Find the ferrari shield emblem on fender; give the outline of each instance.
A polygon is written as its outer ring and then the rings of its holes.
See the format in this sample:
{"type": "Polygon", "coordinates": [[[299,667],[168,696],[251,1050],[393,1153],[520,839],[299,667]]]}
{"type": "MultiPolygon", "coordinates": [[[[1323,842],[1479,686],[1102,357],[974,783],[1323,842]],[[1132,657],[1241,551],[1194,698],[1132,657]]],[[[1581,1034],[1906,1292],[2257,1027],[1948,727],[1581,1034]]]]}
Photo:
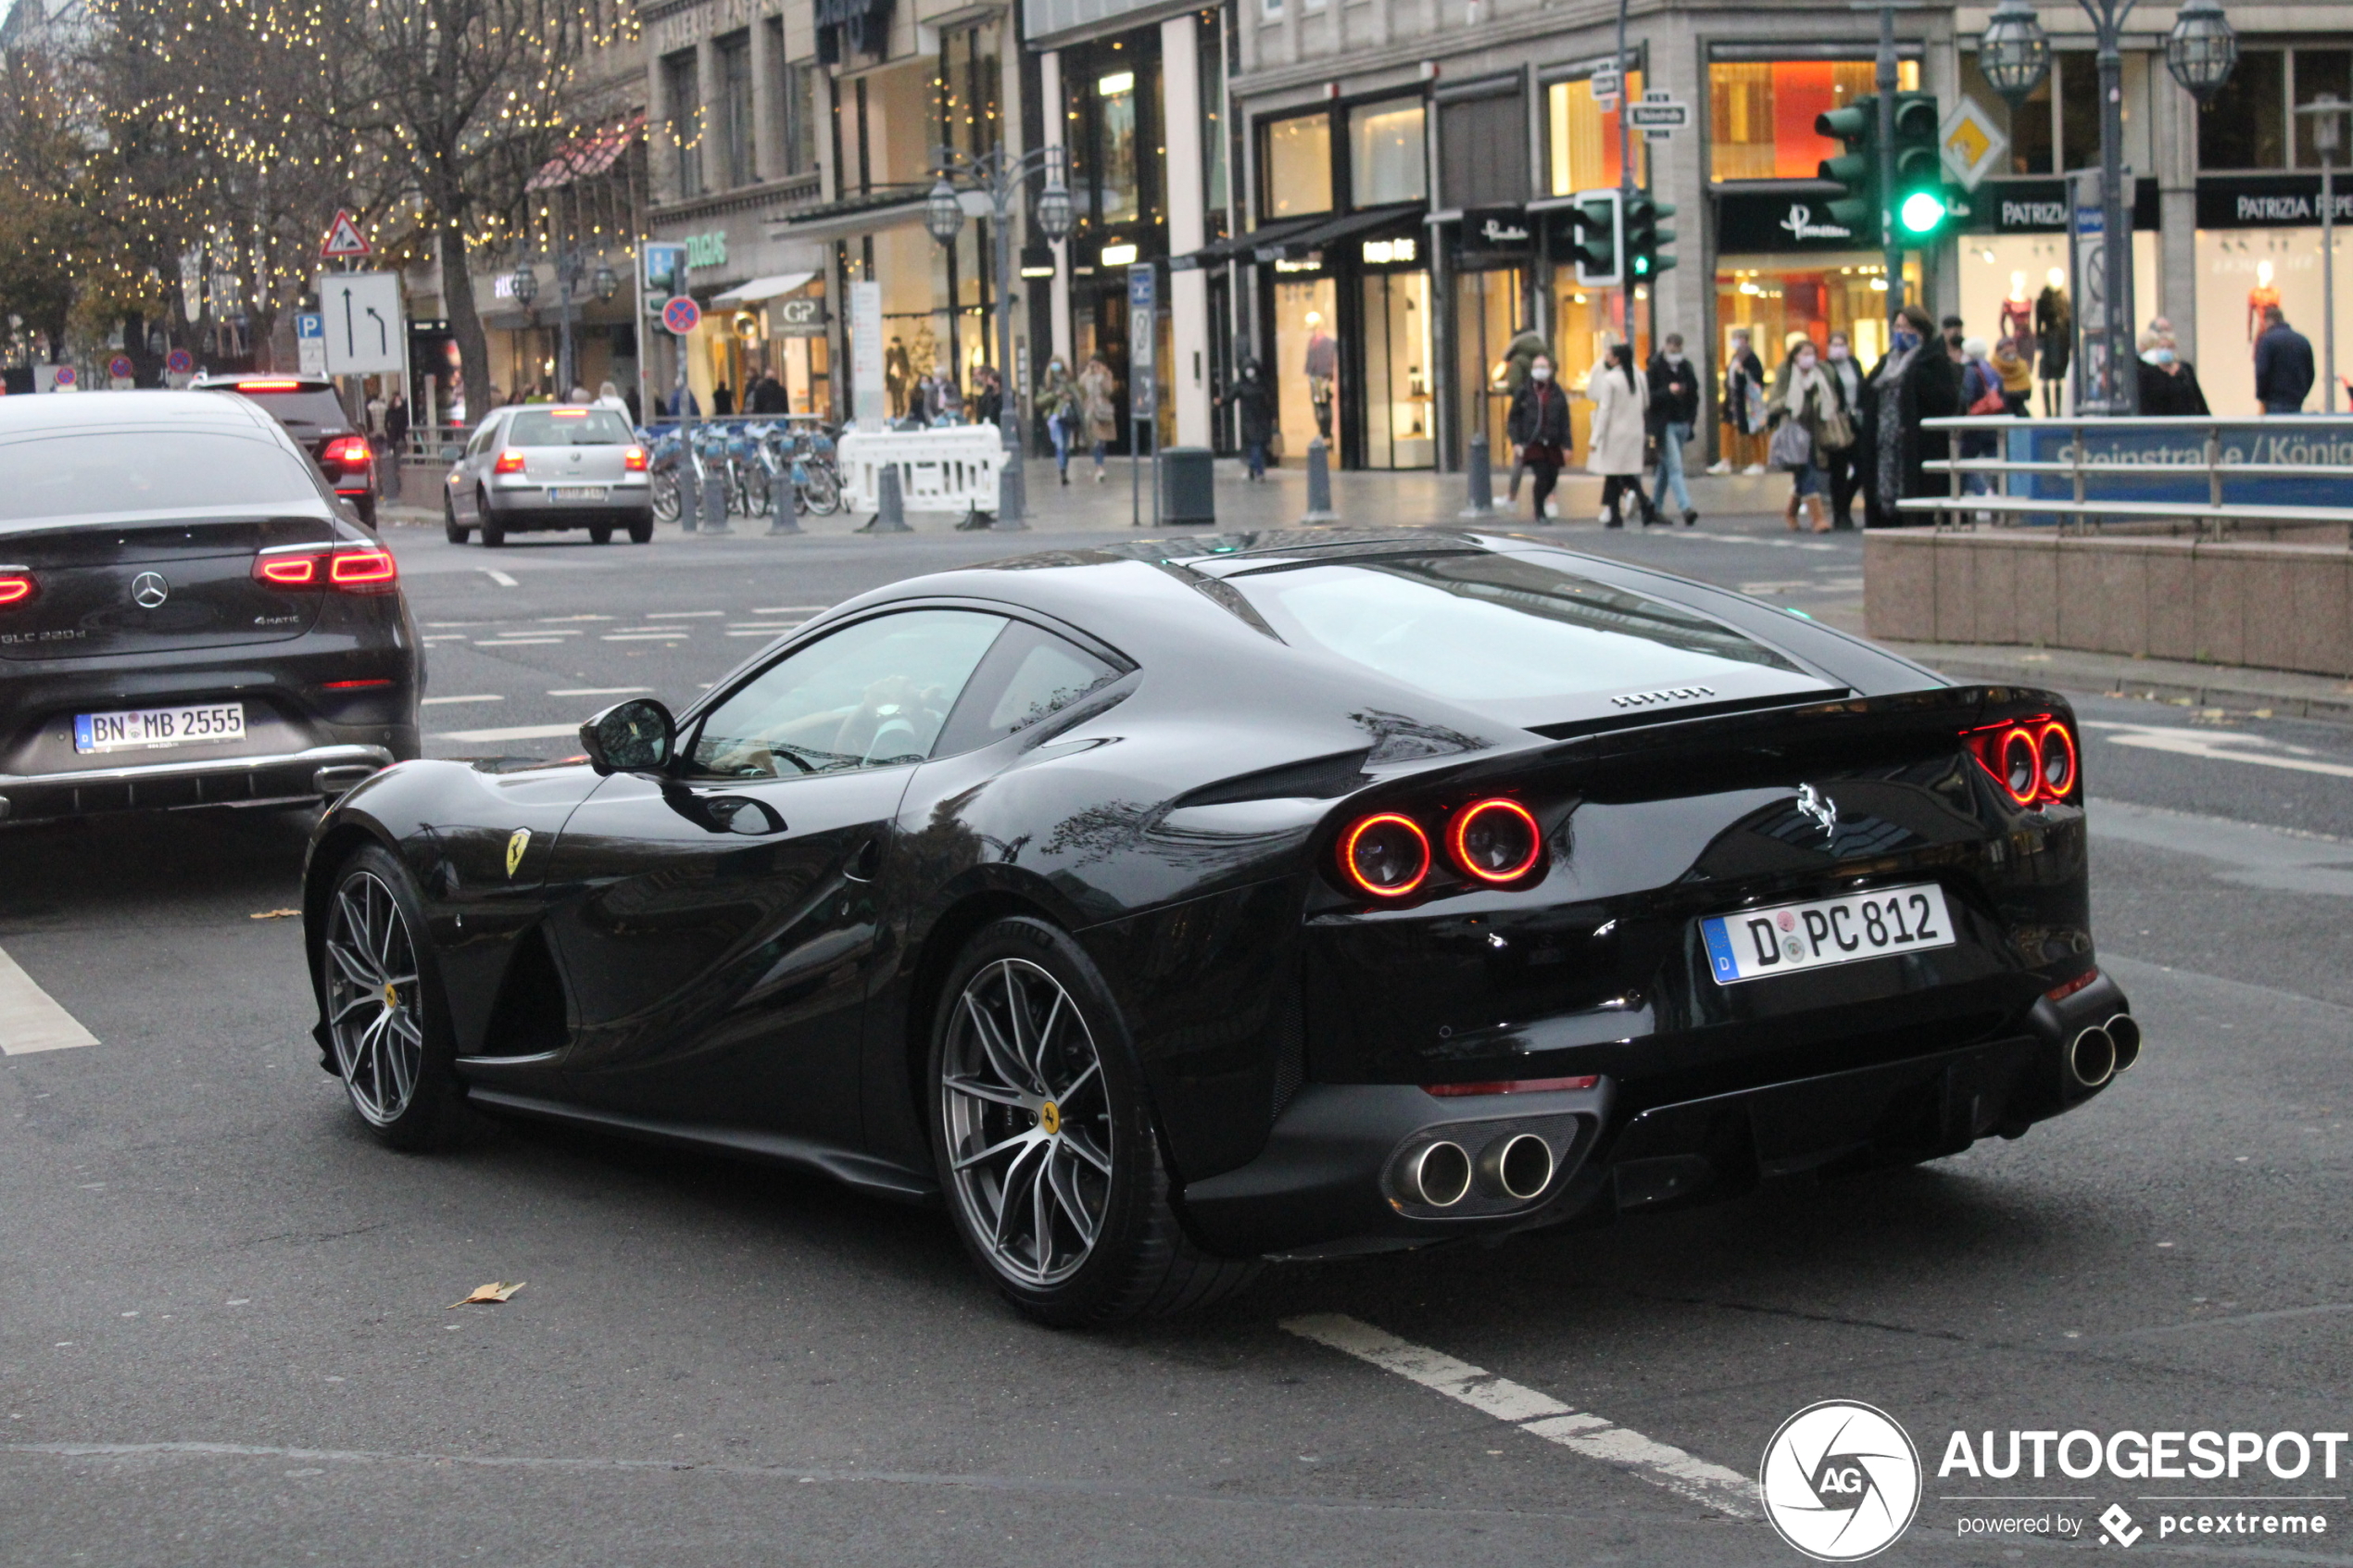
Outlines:
{"type": "Polygon", "coordinates": [[[506,847],[506,872],[510,879],[513,877],[525,853],[532,835],[528,828],[519,828],[510,834],[506,847]]]}

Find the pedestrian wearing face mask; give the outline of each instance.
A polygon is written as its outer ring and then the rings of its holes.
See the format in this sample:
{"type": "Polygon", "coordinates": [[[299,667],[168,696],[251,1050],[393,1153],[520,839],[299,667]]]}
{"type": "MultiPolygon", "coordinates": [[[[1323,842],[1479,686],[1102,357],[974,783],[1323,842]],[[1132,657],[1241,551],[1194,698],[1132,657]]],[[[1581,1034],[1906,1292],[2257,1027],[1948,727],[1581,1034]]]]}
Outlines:
{"type": "Polygon", "coordinates": [[[1644,493],[1641,482],[1648,397],[1646,383],[1635,365],[1630,344],[1611,344],[1604,363],[1589,377],[1588,391],[1595,405],[1590,425],[1590,449],[1586,466],[1588,471],[1603,477],[1602,521],[1612,529],[1622,525],[1624,497],[1630,493],[1645,528],[1660,521],[1655,507],[1644,493]]]}
{"type": "Polygon", "coordinates": [[[1898,501],[1931,494],[1924,463],[1947,458],[1949,445],[1944,432],[1922,430],[1922,420],[1950,417],[1959,412],[1959,371],[1928,312],[1917,305],[1906,305],[1891,322],[1891,350],[1871,373],[1866,397],[1873,420],[1871,483],[1867,493],[1867,524],[1873,527],[1926,525],[1932,514],[1901,512],[1898,501]]]}
{"type": "Polygon", "coordinates": [[[1058,355],[1051,358],[1038,393],[1038,407],[1044,415],[1053,445],[1060,483],[1067,486],[1070,449],[1079,417],[1080,405],[1077,391],[1063,358],[1058,355]]]}
{"type": "Polygon", "coordinates": [[[1853,502],[1867,468],[1864,421],[1861,417],[1865,379],[1853,357],[1849,333],[1834,331],[1828,335],[1823,368],[1855,437],[1845,445],[1816,455],[1827,479],[1833,528],[1840,530],[1854,529],[1853,502]]]}
{"type": "Polygon", "coordinates": [[[1825,508],[1826,474],[1819,457],[1830,448],[1851,446],[1855,435],[1839,393],[1811,341],[1800,341],[1790,357],[1770,409],[1778,428],[1774,442],[1776,452],[1787,450],[1790,456],[1781,465],[1793,473],[1793,495],[1784,517],[1790,530],[1799,529],[1801,508],[1815,533],[1828,532],[1831,525],[1825,508]]]}
{"type": "Polygon", "coordinates": [[[1572,439],[1567,395],[1555,380],[1550,356],[1540,353],[1532,359],[1528,379],[1512,399],[1507,420],[1507,434],[1517,449],[1517,460],[1533,474],[1531,488],[1535,521],[1545,522],[1547,505],[1572,439]]]}
{"type": "Polygon", "coordinates": [[[1685,445],[1692,439],[1698,413],[1699,389],[1697,373],[1685,356],[1681,335],[1671,333],[1664,337],[1662,350],[1652,358],[1645,373],[1650,392],[1649,426],[1657,449],[1655,499],[1662,504],[1671,495],[1682,510],[1684,525],[1691,526],[1698,518],[1687,487],[1683,463],[1685,445]]]}
{"type": "Polygon", "coordinates": [[[1751,332],[1747,327],[1735,327],[1728,335],[1729,346],[1722,390],[1721,417],[1728,432],[1723,458],[1709,468],[1709,473],[1763,473],[1766,374],[1761,361],[1751,347],[1751,332]]]}
{"type": "Polygon", "coordinates": [[[2207,417],[2210,412],[2192,364],[2181,358],[2170,336],[2158,332],[2153,328],[2140,337],[2139,413],[2151,417],[2207,417]]]}

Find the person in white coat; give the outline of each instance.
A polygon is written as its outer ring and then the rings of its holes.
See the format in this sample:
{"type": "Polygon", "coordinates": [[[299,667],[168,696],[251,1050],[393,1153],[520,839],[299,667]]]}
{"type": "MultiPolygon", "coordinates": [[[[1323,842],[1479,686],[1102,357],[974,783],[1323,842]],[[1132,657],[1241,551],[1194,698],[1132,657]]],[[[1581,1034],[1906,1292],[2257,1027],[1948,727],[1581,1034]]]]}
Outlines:
{"type": "Polygon", "coordinates": [[[1604,363],[1589,379],[1588,392],[1595,406],[1590,423],[1591,446],[1586,465],[1588,471],[1604,478],[1601,520],[1606,527],[1622,527],[1622,498],[1629,492],[1639,508],[1644,527],[1659,521],[1656,508],[1642,487],[1648,404],[1646,380],[1634,364],[1631,345],[1622,343],[1612,345],[1604,363]]]}

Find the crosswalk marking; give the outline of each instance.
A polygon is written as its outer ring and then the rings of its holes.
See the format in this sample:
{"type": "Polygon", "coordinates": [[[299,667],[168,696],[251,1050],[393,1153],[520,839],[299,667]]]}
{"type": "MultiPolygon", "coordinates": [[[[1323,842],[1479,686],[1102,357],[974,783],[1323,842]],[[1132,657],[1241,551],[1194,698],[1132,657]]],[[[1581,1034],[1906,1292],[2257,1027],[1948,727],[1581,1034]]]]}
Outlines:
{"type": "Polygon", "coordinates": [[[69,1012],[37,985],[4,950],[0,950],[0,1053],[11,1056],[98,1045],[98,1041],[69,1012]]]}

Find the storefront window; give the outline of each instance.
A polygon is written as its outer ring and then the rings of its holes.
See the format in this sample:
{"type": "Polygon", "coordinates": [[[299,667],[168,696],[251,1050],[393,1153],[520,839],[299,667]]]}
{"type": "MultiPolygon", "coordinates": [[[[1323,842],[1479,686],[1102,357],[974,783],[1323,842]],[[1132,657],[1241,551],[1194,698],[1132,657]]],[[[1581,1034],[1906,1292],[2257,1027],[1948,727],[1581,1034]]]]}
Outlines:
{"type": "Polygon", "coordinates": [[[1264,123],[1262,157],[1265,190],[1261,217],[1264,221],[1329,212],[1332,203],[1330,120],[1328,115],[1319,112],[1264,123]]]}
{"type": "Polygon", "coordinates": [[[1366,400],[1366,466],[1377,470],[1435,467],[1429,277],[1427,272],[1373,273],[1363,277],[1366,400]]]}
{"type": "Polygon", "coordinates": [[[1138,81],[1134,69],[1126,67],[1099,74],[1094,86],[1100,117],[1100,194],[1101,220],[1107,225],[1134,220],[1139,214],[1139,196],[1137,179],[1138,81]]]}
{"type": "MultiPolygon", "coordinates": [[[[1733,330],[1748,330],[1753,349],[1769,372],[1781,363],[1789,333],[1801,332],[1823,346],[1831,332],[1846,332],[1856,358],[1867,370],[1886,353],[1889,344],[1888,318],[1892,314],[1881,259],[1869,252],[1823,252],[1806,255],[1735,255],[1719,257],[1716,274],[1719,333],[1710,369],[1720,380],[1733,330]]],[[[1904,264],[1907,297],[1919,298],[1920,268],[1915,256],[1904,264]]]]}
{"type": "Polygon", "coordinates": [[[1426,199],[1428,187],[1424,133],[1424,105],[1419,99],[1359,107],[1350,113],[1352,205],[1361,207],[1426,199]]]}
{"type": "MultiPolygon", "coordinates": [[[[2198,232],[2196,235],[2197,342],[2183,350],[2193,361],[2214,415],[2254,418],[2259,411],[2253,383],[2253,341],[2260,329],[2260,306],[2277,302],[2286,320],[2311,340],[2316,365],[2322,356],[2324,291],[2320,228],[2312,227],[2198,232]]],[[[2335,361],[2341,372],[2353,363],[2353,309],[2338,308],[2335,361]]],[[[2335,283],[2340,302],[2353,287],[2353,259],[2340,221],[2335,283]]],[[[2306,405],[2308,411],[2321,410],[2322,388],[2316,383],[2306,405]]]]}
{"type": "Polygon", "coordinates": [[[1338,379],[1350,373],[1337,350],[1336,282],[1329,276],[1278,277],[1274,288],[1275,360],[1269,369],[1277,391],[1277,424],[1284,456],[1303,459],[1310,441],[1320,435],[1329,445],[1337,439],[1332,421],[1336,413],[1338,379]],[[1317,378],[1327,365],[1334,372],[1324,388],[1330,395],[1319,402],[1317,378]]]}
{"type": "Polygon", "coordinates": [[[1509,397],[1504,380],[1505,351],[1529,314],[1525,274],[1518,267],[1459,272],[1456,279],[1455,335],[1458,350],[1455,383],[1461,393],[1462,427],[1457,439],[1466,445],[1471,435],[1485,432],[1496,461],[1504,462],[1509,397]]]}
{"type": "Polygon", "coordinates": [[[688,49],[664,57],[661,65],[668,116],[666,129],[675,153],[676,191],[682,198],[702,194],[702,125],[696,55],[688,49]]]}
{"type": "MultiPolygon", "coordinates": [[[[2341,102],[2353,101],[2353,51],[2339,49],[2300,49],[2295,52],[2294,68],[2295,96],[2298,106],[2311,103],[2323,94],[2333,94],[2341,102]]],[[[2323,162],[2314,144],[2315,116],[2296,116],[2296,164],[2302,168],[2319,168],[2323,162]]],[[[2344,119],[2340,117],[2339,144],[2334,159],[2341,170],[2350,162],[2345,144],[2344,119]]]]}
{"type": "MultiPolygon", "coordinates": [[[[1547,89],[1547,107],[1550,191],[1555,195],[1619,184],[1620,168],[1617,111],[1604,114],[1596,105],[1589,77],[1552,82],[1547,89]]],[[[1627,74],[1625,89],[1638,99],[1642,90],[1643,73],[1635,70],[1627,74]]],[[[1646,181],[1647,157],[1637,157],[1635,178],[1638,184],[1646,181]]]]}
{"type": "MultiPolygon", "coordinates": [[[[1875,64],[1870,61],[1806,61],[1713,62],[1709,68],[1712,180],[1815,179],[1820,162],[1843,153],[1843,144],[1815,132],[1816,117],[1875,92],[1875,64]]],[[[1919,62],[1898,61],[1899,91],[1918,90],[1919,62]]]]}
{"type": "Polygon", "coordinates": [[[999,26],[991,23],[946,34],[942,39],[939,77],[939,108],[945,144],[976,156],[995,148],[1001,138],[1000,106],[1001,73],[998,54],[999,26]]]}
{"type": "Polygon", "coordinates": [[[924,59],[912,60],[857,79],[864,112],[862,141],[868,159],[870,185],[927,185],[933,174],[937,119],[935,107],[935,65],[924,59]]]}
{"type": "Polygon", "coordinates": [[[2226,85],[2198,110],[2198,150],[2200,169],[2208,170],[2276,169],[2285,167],[2285,53],[2279,50],[2249,50],[2243,52],[2226,85]]]}
{"type": "Polygon", "coordinates": [[[1214,235],[1224,232],[1224,217],[1227,203],[1227,139],[1222,108],[1225,101],[1226,67],[1221,14],[1213,10],[1202,14],[1197,30],[1200,107],[1207,232],[1214,235]]]}

